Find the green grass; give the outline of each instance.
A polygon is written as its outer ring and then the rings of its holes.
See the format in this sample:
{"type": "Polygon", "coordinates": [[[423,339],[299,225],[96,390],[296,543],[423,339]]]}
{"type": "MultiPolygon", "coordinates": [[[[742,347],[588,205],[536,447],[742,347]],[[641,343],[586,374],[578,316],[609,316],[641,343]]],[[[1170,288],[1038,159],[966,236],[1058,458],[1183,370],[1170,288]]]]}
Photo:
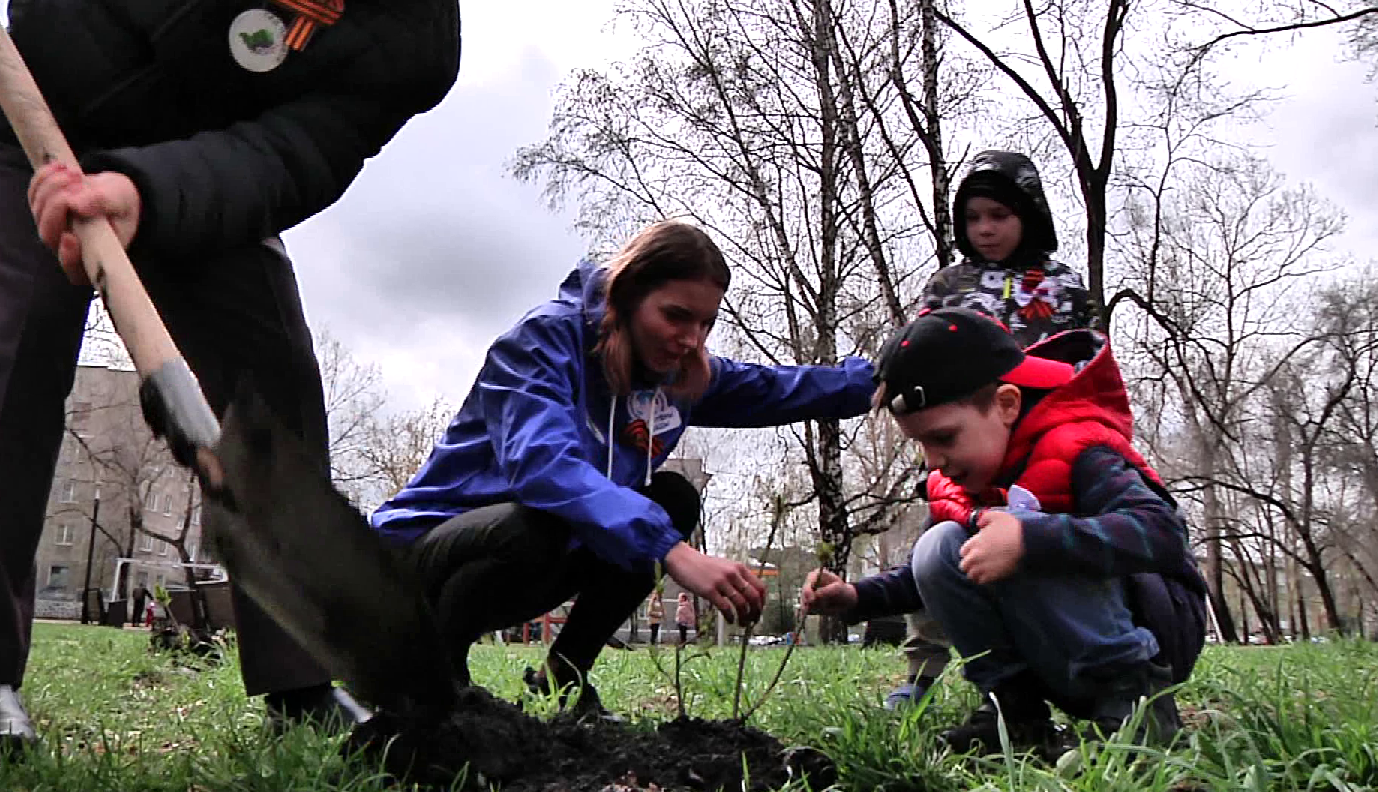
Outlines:
{"type": "MultiPolygon", "coordinates": [[[[1355,790],[1378,789],[1378,646],[1355,641],[1270,649],[1211,648],[1179,696],[1192,728],[1171,752],[1113,744],[1083,753],[1075,772],[1012,756],[977,759],[950,755],[936,747],[936,732],[959,721],[975,703],[975,694],[955,677],[937,688],[931,701],[901,716],[883,711],[878,702],[903,666],[893,650],[804,648],[794,654],[789,671],[752,722],[790,744],[819,746],[837,761],[845,789],[930,790],[1355,790]]],[[[36,627],[34,650],[24,694],[45,739],[23,762],[0,764],[0,790],[175,790],[179,792],[386,789],[375,768],[339,759],[339,739],[300,728],[274,740],[263,731],[261,705],[244,697],[234,661],[215,667],[198,667],[147,652],[147,634],[102,628],[43,624],[36,627]]],[[[592,675],[607,706],[635,718],[668,719],[677,712],[673,682],[657,670],[649,652],[608,650],[592,675]]],[[[738,652],[726,649],[694,654],[684,665],[683,684],[689,714],[712,719],[730,716],[738,652]]],[[[537,649],[488,647],[476,648],[472,661],[475,679],[507,699],[521,695],[521,670],[541,657],[537,649]]],[[[754,702],[773,673],[782,650],[754,650],[748,655],[746,703],[754,702]]],[[[658,656],[666,672],[673,668],[673,652],[661,650],[658,656]]]]}

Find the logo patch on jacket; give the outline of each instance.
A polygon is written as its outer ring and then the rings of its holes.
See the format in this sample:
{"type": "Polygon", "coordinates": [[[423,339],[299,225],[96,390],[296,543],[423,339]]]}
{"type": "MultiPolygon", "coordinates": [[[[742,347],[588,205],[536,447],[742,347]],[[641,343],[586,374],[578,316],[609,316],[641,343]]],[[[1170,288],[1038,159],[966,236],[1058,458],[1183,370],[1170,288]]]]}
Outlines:
{"type": "Polygon", "coordinates": [[[642,451],[649,451],[654,456],[660,456],[664,451],[665,446],[661,436],[681,427],[683,422],[679,410],[660,389],[652,391],[635,391],[627,399],[629,413],[632,419],[621,431],[621,441],[642,451]]]}
{"type": "Polygon", "coordinates": [[[679,411],[662,389],[652,391],[635,391],[628,398],[628,409],[633,420],[641,420],[655,434],[667,433],[682,426],[682,419],[679,411]]]}
{"type": "Polygon", "coordinates": [[[234,19],[229,31],[229,48],[236,63],[245,70],[257,73],[269,72],[281,65],[288,53],[286,24],[275,14],[265,9],[255,8],[243,12],[234,19]]]}

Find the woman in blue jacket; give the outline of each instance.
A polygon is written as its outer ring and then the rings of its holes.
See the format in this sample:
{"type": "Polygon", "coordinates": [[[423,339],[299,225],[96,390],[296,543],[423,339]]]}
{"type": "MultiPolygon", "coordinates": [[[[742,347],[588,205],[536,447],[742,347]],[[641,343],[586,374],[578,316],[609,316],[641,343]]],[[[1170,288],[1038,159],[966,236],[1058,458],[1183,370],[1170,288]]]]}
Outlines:
{"type": "Polygon", "coordinates": [[[745,565],[700,553],[686,542],[699,521],[699,495],[685,477],[657,471],[688,426],[757,427],[864,414],[873,389],[871,365],[849,358],[839,367],[769,367],[741,363],[708,354],[704,344],[731,278],[723,255],[707,234],[692,225],[668,220],[643,229],[605,266],[583,263],[565,280],[556,299],[536,307],[491,346],[473,389],[425,464],[404,489],[373,514],[373,527],[399,544],[410,545],[430,599],[467,683],[467,649],[480,635],[538,616],[575,595],[575,604],[533,686],[583,685],[579,708],[602,709],[585,679],[604,643],[652,590],[655,561],[684,588],[706,599],[730,620],[748,622],[760,616],[766,589],[745,565]]]}

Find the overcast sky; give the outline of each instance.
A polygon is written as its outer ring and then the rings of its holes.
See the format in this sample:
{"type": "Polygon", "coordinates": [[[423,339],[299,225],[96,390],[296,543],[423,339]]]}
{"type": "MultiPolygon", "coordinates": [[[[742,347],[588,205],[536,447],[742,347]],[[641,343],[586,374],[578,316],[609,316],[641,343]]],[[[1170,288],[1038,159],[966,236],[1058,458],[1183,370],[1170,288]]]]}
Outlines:
{"type": "MultiPolygon", "coordinates": [[[[613,4],[607,0],[527,0],[520,4],[464,3],[464,50],[458,84],[438,109],[414,120],[365,170],[339,204],[287,234],[311,324],[336,336],[360,359],[381,367],[393,409],[410,409],[442,394],[457,403],[468,389],[486,345],[528,307],[552,295],[560,279],[586,248],[569,230],[568,219],[545,210],[536,187],[518,183],[505,174],[505,164],[519,146],[541,140],[552,109],[552,91],[572,68],[600,65],[628,53],[636,43],[607,29],[613,4]]],[[[1378,128],[1378,87],[1364,82],[1365,68],[1341,60],[1337,38],[1325,32],[1260,55],[1257,48],[1238,58],[1229,71],[1240,81],[1261,81],[1286,93],[1263,128],[1248,131],[1253,142],[1268,146],[1268,158],[1293,180],[1308,180],[1351,215],[1345,246],[1357,259],[1368,260],[1378,242],[1378,128]]],[[[992,141],[972,141],[973,150],[1001,144],[992,141]]]]}
{"type": "MultiPolygon", "coordinates": [[[[329,329],[360,357],[382,366],[394,407],[416,406],[441,393],[458,401],[468,389],[486,345],[527,308],[548,296],[586,246],[568,231],[568,220],[546,211],[534,186],[520,184],[505,175],[504,164],[518,146],[541,139],[551,111],[553,89],[572,68],[598,65],[630,51],[636,44],[608,29],[611,2],[564,3],[528,0],[519,19],[503,4],[469,4],[464,7],[464,52],[458,86],[437,110],[412,122],[366,170],[341,203],[287,236],[298,264],[309,315],[315,326],[329,329]]],[[[1276,87],[1285,96],[1262,127],[1246,133],[1291,180],[1309,180],[1351,215],[1345,245],[1357,258],[1368,259],[1378,244],[1378,87],[1364,82],[1365,67],[1342,61],[1337,37],[1318,32],[1295,44],[1244,51],[1229,68],[1235,79],[1276,87]]],[[[1001,141],[974,141],[978,148],[1001,141]]]]}
{"type": "Polygon", "coordinates": [[[553,106],[553,93],[563,75],[575,68],[600,65],[627,48],[604,33],[611,3],[527,0],[516,15],[511,4],[463,3],[463,49],[459,82],[438,109],[413,120],[365,170],[339,204],[288,234],[285,239],[297,264],[309,321],[339,338],[359,358],[381,366],[393,408],[413,409],[440,394],[457,404],[468,390],[488,343],[529,308],[550,296],[588,246],[569,231],[570,221],[546,210],[537,189],[506,176],[505,165],[519,146],[542,140],[553,106]]]}

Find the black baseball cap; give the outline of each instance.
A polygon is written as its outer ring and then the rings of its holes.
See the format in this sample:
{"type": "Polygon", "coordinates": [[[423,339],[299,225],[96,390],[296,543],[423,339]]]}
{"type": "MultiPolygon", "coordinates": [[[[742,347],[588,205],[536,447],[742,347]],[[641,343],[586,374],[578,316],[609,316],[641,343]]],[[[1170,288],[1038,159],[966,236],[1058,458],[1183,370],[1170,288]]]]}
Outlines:
{"type": "Polygon", "coordinates": [[[874,379],[886,387],[886,406],[895,414],[903,414],[960,400],[995,382],[1040,389],[1054,389],[1069,382],[1076,370],[1068,363],[1026,355],[1006,328],[987,314],[965,308],[943,308],[921,312],[917,318],[895,333],[881,349],[874,379]]]}

